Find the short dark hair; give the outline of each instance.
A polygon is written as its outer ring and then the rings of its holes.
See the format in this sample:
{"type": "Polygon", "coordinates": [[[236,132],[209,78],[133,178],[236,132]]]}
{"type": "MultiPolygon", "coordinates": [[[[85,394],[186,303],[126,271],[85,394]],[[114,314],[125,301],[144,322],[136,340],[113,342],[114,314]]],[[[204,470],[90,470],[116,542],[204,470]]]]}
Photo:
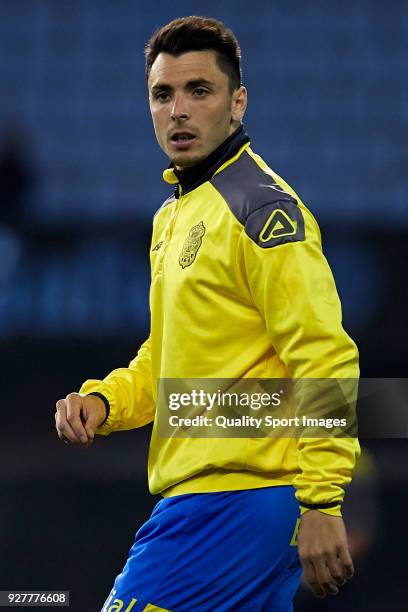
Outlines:
{"type": "Polygon", "coordinates": [[[161,52],[168,53],[176,57],[188,51],[212,50],[216,52],[218,66],[229,78],[231,92],[240,87],[242,83],[241,52],[237,39],[231,30],[222,22],[216,19],[197,16],[190,16],[175,19],[154,32],[145,47],[146,75],[148,79],[153,62],[161,52]]]}

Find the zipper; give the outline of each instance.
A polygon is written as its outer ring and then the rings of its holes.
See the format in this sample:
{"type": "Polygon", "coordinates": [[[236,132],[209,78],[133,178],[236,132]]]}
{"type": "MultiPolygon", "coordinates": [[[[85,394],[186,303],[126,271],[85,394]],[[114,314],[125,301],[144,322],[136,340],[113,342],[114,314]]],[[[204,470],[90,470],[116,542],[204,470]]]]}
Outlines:
{"type": "Polygon", "coordinates": [[[175,225],[181,206],[183,198],[181,185],[179,185],[179,197],[177,198],[173,213],[169,221],[164,240],[163,246],[161,250],[161,256],[159,264],[158,273],[162,274],[164,262],[165,255],[172,237],[175,225]]]}

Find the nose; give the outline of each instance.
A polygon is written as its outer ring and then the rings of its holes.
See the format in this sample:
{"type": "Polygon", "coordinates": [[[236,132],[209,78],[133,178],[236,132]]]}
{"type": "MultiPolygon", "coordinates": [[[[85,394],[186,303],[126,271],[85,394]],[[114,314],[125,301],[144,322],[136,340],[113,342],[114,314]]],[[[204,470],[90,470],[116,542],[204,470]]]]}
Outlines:
{"type": "Polygon", "coordinates": [[[175,96],[173,104],[171,111],[171,118],[176,121],[179,120],[181,121],[189,119],[189,115],[188,110],[186,106],[186,102],[183,96],[175,96]]]}

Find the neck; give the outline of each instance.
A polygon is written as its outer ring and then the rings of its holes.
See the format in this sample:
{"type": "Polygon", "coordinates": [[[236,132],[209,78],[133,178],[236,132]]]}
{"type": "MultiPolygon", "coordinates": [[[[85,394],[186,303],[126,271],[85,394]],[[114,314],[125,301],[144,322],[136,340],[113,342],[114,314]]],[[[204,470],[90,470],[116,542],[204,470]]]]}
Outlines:
{"type": "Polygon", "coordinates": [[[191,191],[207,180],[209,180],[220,166],[228,159],[234,155],[243,145],[249,141],[249,138],[245,132],[241,124],[232,134],[203,160],[193,166],[186,168],[175,167],[174,172],[180,183],[184,193],[191,191]]]}

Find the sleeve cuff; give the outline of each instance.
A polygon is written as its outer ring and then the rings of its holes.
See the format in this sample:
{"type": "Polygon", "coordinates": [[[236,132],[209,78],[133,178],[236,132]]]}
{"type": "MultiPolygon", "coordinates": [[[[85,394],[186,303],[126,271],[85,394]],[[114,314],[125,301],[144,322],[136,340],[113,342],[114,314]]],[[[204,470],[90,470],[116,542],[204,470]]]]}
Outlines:
{"type": "Polygon", "coordinates": [[[300,510],[301,516],[310,510],[316,510],[322,513],[326,514],[330,516],[340,517],[342,516],[341,509],[341,504],[337,502],[333,505],[329,504],[330,507],[327,507],[327,504],[318,505],[320,504],[313,505],[311,504],[304,505],[300,503],[300,510]]]}

